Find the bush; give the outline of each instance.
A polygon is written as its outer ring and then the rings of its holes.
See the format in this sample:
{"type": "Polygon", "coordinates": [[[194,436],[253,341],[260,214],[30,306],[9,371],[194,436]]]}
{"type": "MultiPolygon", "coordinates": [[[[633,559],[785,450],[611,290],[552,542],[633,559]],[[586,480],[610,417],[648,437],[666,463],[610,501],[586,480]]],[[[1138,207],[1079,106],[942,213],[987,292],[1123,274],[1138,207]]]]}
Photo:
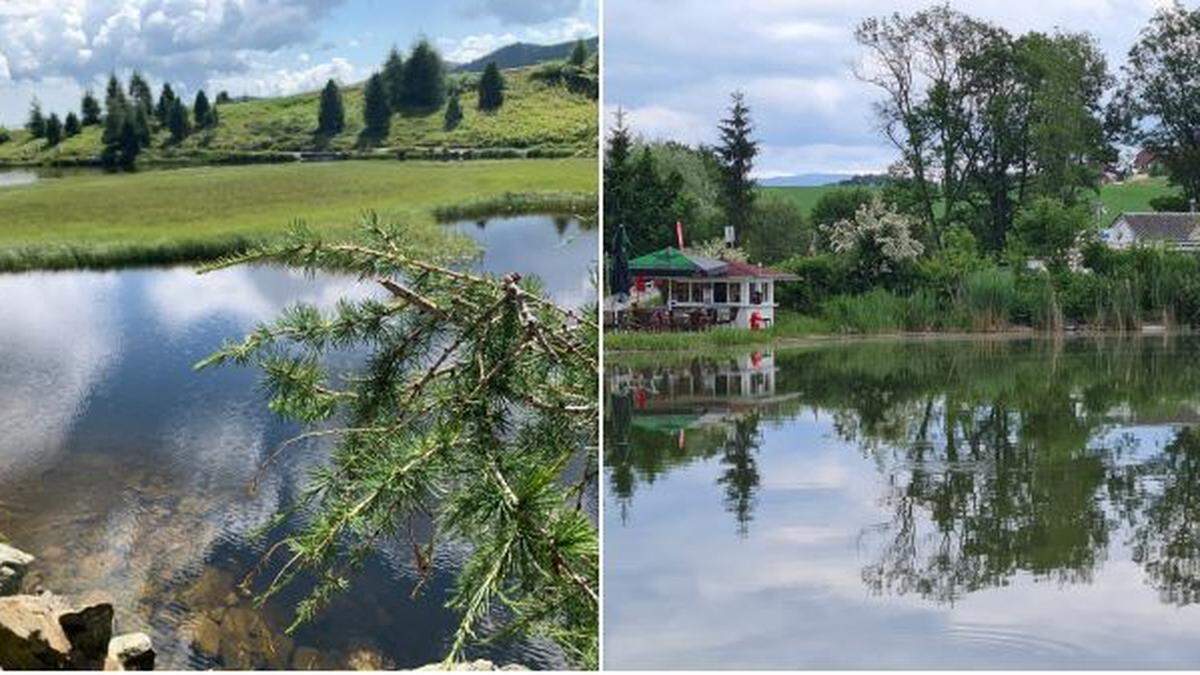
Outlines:
{"type": "Polygon", "coordinates": [[[816,314],[830,297],[839,293],[845,293],[848,289],[849,269],[842,258],[831,254],[824,254],[815,256],[796,256],[778,265],[781,269],[799,277],[796,281],[776,285],[776,298],[782,307],[806,314],[816,314]]]}

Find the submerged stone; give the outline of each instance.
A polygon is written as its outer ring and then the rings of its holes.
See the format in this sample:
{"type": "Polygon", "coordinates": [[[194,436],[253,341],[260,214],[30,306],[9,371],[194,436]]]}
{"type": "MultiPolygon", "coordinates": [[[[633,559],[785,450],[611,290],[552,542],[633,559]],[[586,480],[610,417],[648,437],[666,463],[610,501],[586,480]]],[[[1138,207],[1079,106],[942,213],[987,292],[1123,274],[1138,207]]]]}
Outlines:
{"type": "Polygon", "coordinates": [[[142,632],[115,637],[110,641],[104,670],[113,671],[148,671],[154,669],[156,655],[150,638],[142,632]]]}

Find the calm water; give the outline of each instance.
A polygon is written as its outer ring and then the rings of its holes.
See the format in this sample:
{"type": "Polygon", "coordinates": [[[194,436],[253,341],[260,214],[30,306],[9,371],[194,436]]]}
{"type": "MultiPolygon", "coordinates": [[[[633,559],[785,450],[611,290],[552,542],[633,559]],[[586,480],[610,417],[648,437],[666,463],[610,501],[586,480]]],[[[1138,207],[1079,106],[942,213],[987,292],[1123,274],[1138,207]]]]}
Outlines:
{"type": "Polygon", "coordinates": [[[1200,665],[1200,426],[1200,338],[863,344],[685,362],[675,367],[610,364],[606,375],[605,566],[605,660],[610,668],[1194,668],[1200,665]]]}
{"type": "MultiPolygon", "coordinates": [[[[336,277],[309,278],[274,267],[235,268],[202,277],[187,269],[0,275],[0,470],[0,533],[40,558],[30,582],[64,594],[101,589],[115,597],[119,630],[149,632],[160,655],[160,668],[277,667],[315,662],[339,668],[353,662],[406,667],[441,659],[458,619],[442,607],[463,551],[443,547],[421,595],[410,600],[416,579],[406,544],[383,550],[320,620],[289,640],[281,633],[305,584],[259,611],[234,588],[263,552],[263,544],[251,536],[278,508],[289,503],[324,450],[314,445],[286,455],[255,494],[247,493],[247,482],[274,446],[298,430],[268,413],[254,369],[223,368],[195,374],[190,366],[232,336],[237,338],[297,300],[330,308],[340,297],[376,294],[374,286],[336,277]]],[[[555,297],[574,297],[595,255],[593,232],[588,256],[530,256],[525,262],[484,259],[482,265],[492,271],[518,270],[543,276],[555,297]],[[569,286],[556,286],[561,265],[575,270],[569,286]]],[[[545,644],[533,642],[479,650],[478,656],[536,666],[560,665],[559,655],[545,644]]],[[[546,218],[523,218],[490,223],[484,231],[549,231],[557,238],[555,224],[546,218]]]]}

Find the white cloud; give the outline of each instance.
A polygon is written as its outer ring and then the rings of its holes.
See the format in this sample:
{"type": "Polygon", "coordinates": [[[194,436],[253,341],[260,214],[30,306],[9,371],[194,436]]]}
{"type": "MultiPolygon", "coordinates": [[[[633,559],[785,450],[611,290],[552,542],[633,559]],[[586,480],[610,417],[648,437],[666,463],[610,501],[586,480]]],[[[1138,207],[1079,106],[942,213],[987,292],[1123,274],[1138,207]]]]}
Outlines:
{"type": "Polygon", "coordinates": [[[576,17],[561,17],[537,25],[527,26],[515,31],[476,34],[457,39],[446,38],[438,40],[445,57],[452,62],[461,63],[469,62],[499,48],[519,41],[538,44],[554,44],[576,39],[591,37],[597,35],[597,28],[593,23],[576,17]]]}
{"type": "Polygon", "coordinates": [[[483,15],[491,16],[506,24],[538,24],[566,14],[578,11],[582,3],[578,0],[461,0],[465,14],[474,16],[483,15]]]}
{"type": "Polygon", "coordinates": [[[214,91],[226,90],[233,95],[269,96],[283,95],[319,89],[330,79],[345,84],[360,79],[358,69],[346,59],[341,57],[333,57],[329,61],[298,69],[260,67],[245,73],[216,76],[209,80],[208,85],[214,91]]]}
{"type": "Polygon", "coordinates": [[[0,14],[0,52],[12,80],[39,80],[51,77],[67,77],[88,83],[113,70],[121,72],[136,66],[158,78],[197,86],[212,72],[237,73],[247,71],[256,56],[314,39],[317,24],[340,2],[325,0],[69,0],[53,3],[15,3],[0,14]]]}

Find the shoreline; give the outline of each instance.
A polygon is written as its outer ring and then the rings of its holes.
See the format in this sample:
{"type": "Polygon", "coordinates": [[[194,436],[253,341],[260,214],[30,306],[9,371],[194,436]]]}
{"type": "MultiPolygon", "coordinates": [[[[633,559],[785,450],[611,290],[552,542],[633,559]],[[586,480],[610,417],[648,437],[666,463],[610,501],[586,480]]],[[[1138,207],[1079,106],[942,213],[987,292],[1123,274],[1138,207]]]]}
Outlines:
{"type": "Polygon", "coordinates": [[[780,349],[800,349],[842,344],[853,344],[881,342],[1002,341],[1024,339],[1049,339],[1056,340],[1079,339],[1150,337],[1174,337],[1197,334],[1195,329],[1154,325],[1148,325],[1137,331],[1120,331],[1090,328],[1071,330],[1045,331],[1027,327],[1015,327],[999,331],[895,332],[865,333],[831,333],[776,337],[739,344],[721,345],[698,345],[680,348],[673,345],[660,348],[611,348],[606,345],[605,358],[614,358],[647,356],[688,357],[739,352],[763,348],[780,349]]]}

